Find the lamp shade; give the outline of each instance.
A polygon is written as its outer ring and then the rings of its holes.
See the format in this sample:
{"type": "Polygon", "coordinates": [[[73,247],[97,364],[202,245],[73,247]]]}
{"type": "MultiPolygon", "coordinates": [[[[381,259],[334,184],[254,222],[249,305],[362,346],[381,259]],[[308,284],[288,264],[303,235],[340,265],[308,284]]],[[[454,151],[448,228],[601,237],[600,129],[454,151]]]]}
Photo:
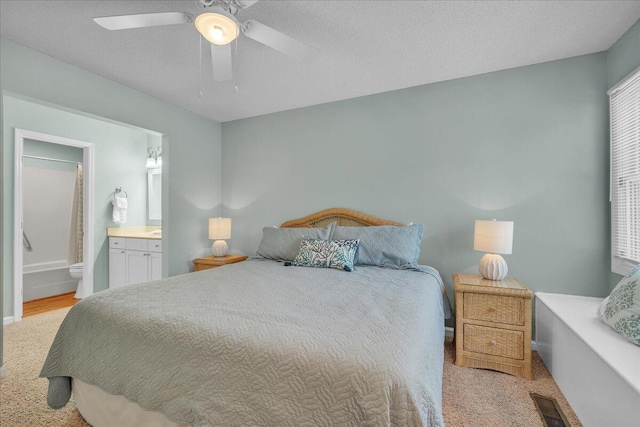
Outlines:
{"type": "Polygon", "coordinates": [[[496,254],[512,254],[513,232],[514,222],[510,221],[482,220],[475,220],[474,245],[474,250],[484,252],[496,254]]]}
{"type": "Polygon", "coordinates": [[[231,218],[209,218],[209,239],[231,239],[231,227],[232,223],[231,218]]]}

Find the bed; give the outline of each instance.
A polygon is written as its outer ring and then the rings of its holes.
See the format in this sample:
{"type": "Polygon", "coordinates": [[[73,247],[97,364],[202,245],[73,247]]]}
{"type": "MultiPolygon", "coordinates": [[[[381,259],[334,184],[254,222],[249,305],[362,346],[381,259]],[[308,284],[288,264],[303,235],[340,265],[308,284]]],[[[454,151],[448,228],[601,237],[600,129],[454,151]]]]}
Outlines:
{"type": "MultiPolygon", "coordinates": [[[[40,376],[49,378],[48,404],[55,409],[66,405],[72,392],[78,408],[88,422],[95,425],[211,426],[258,425],[262,426],[355,425],[442,426],[442,385],[445,306],[441,278],[433,268],[397,269],[358,266],[352,273],[328,268],[289,267],[272,260],[251,259],[244,262],[142,284],[126,286],[94,294],[74,306],[61,325],[40,376]]],[[[334,221],[348,226],[401,225],[344,209],[332,209],[283,223],[282,227],[318,227],[334,221]]]]}

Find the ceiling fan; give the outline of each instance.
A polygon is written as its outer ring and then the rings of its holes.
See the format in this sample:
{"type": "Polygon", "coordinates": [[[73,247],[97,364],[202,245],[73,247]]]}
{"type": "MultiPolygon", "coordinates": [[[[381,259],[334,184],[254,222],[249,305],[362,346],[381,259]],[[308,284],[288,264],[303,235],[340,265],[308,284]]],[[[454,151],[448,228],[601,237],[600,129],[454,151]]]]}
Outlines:
{"type": "Polygon", "coordinates": [[[248,8],[260,0],[195,0],[204,10],[195,16],[185,12],[168,12],[99,17],[92,19],[99,25],[109,30],[118,30],[167,25],[193,23],[198,32],[211,44],[211,50],[214,81],[225,81],[232,78],[232,57],[231,42],[237,39],[240,33],[269,47],[303,62],[312,62],[319,55],[317,50],[270,27],[253,20],[248,20],[243,23],[239,22],[236,17],[237,11],[248,8]]]}

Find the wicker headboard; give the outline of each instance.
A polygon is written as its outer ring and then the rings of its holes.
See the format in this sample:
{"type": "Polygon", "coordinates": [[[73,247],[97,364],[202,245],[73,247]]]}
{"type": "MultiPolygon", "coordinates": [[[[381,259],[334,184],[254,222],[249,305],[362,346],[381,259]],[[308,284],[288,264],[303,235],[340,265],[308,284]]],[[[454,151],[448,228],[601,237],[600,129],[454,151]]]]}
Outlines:
{"type": "Polygon", "coordinates": [[[299,228],[306,227],[310,228],[321,227],[325,227],[335,221],[338,225],[345,226],[380,226],[384,225],[399,226],[403,226],[403,224],[378,218],[345,208],[332,208],[320,211],[304,217],[287,221],[280,226],[282,228],[299,228]]]}

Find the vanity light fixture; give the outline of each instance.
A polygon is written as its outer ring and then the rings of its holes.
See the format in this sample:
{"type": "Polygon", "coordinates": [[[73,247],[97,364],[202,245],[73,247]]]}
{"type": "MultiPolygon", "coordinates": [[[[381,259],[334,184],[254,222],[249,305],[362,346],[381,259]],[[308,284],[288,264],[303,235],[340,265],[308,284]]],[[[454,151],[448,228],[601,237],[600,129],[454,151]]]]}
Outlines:
{"type": "Polygon", "coordinates": [[[148,157],[146,163],[146,168],[151,169],[157,168],[161,168],[163,163],[162,156],[162,147],[158,145],[157,150],[152,148],[148,148],[148,157]]]}
{"type": "Polygon", "coordinates": [[[158,167],[157,166],[157,156],[156,151],[152,148],[148,148],[148,157],[146,161],[146,168],[150,169],[158,167]]]}

